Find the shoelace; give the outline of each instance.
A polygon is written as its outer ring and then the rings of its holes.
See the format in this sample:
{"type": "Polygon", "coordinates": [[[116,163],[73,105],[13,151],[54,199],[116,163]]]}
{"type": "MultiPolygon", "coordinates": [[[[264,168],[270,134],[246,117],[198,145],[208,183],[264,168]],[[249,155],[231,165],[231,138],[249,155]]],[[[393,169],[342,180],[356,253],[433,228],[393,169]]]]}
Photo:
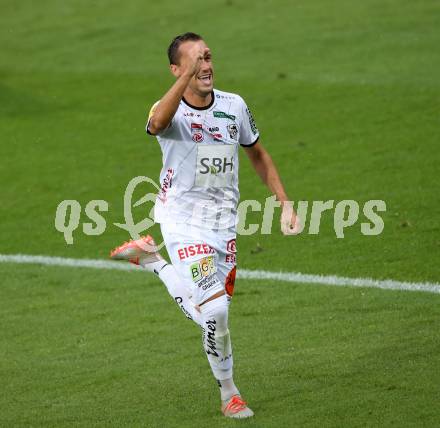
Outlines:
{"type": "Polygon", "coordinates": [[[236,395],[231,398],[231,399],[225,408],[225,411],[228,411],[232,413],[236,413],[244,409],[245,408],[247,403],[243,400],[242,400],[240,396],[236,395]]]}

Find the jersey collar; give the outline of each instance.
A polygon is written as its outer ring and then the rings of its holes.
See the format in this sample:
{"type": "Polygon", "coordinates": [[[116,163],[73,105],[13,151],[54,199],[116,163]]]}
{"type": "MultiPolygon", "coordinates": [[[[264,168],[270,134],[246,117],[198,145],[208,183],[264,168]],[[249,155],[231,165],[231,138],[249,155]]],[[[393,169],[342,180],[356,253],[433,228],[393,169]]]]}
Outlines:
{"type": "Polygon", "coordinates": [[[207,110],[213,106],[215,97],[214,95],[214,91],[211,91],[211,101],[208,106],[202,107],[198,107],[191,104],[183,97],[182,96],[182,101],[188,106],[193,109],[201,111],[206,110],[207,110]]]}

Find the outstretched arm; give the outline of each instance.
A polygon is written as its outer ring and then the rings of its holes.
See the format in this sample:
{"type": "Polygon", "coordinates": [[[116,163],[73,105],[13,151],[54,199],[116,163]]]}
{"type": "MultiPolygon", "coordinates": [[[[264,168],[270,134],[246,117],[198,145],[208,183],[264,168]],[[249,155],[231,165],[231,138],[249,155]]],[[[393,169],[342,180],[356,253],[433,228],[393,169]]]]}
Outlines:
{"type": "Polygon", "coordinates": [[[282,210],[281,219],[281,229],[284,234],[296,234],[301,232],[301,228],[300,221],[286,193],[278,172],[276,167],[271,157],[259,141],[250,147],[243,146],[255,170],[262,180],[263,182],[281,203],[282,210]]]}

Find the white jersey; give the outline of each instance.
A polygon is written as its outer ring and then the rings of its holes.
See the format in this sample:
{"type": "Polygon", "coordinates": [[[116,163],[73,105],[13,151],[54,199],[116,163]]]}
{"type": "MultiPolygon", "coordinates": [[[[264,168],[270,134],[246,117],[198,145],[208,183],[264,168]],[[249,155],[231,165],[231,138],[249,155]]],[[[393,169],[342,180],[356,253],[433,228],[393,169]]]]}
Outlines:
{"type": "MultiPolygon", "coordinates": [[[[236,226],[237,205],[239,200],[238,177],[238,145],[251,146],[258,141],[259,133],[252,116],[243,99],[238,95],[213,89],[211,105],[201,108],[190,105],[186,100],[182,99],[170,125],[157,136],[163,155],[163,166],[160,176],[160,188],[155,205],[155,222],[160,223],[182,223],[210,229],[224,229],[236,226]]],[[[154,114],[156,103],[150,111],[149,118],[154,114]]],[[[146,128],[148,133],[148,122],[146,128]]]]}

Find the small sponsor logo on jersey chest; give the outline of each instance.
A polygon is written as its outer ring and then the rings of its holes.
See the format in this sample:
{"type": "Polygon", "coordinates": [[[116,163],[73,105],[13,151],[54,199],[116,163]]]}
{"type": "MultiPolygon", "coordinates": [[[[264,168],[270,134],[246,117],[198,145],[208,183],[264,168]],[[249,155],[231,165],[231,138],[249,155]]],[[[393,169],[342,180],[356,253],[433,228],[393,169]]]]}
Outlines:
{"type": "Polygon", "coordinates": [[[236,116],[231,114],[228,114],[222,111],[214,111],[213,114],[214,117],[217,118],[222,118],[226,119],[235,120],[236,118],[236,116]]]}
{"type": "Polygon", "coordinates": [[[238,134],[238,128],[236,124],[230,124],[227,126],[227,130],[231,139],[236,140],[237,140],[238,134]]]}
{"type": "Polygon", "coordinates": [[[201,115],[197,113],[190,112],[187,112],[183,113],[183,116],[186,117],[201,117],[201,115]]]}
{"type": "Polygon", "coordinates": [[[203,141],[204,140],[202,124],[195,123],[191,123],[191,127],[192,139],[194,142],[199,143],[203,141]]]}

